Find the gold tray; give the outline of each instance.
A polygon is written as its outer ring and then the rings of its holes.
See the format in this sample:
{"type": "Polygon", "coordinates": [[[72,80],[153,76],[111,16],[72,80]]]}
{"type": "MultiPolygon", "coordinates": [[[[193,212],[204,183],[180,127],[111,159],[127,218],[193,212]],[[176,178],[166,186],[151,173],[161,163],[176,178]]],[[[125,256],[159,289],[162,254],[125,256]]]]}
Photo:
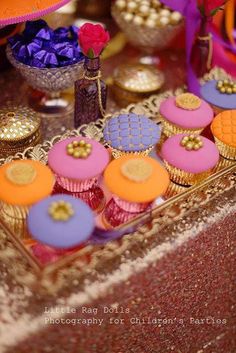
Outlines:
{"type": "MultiPolygon", "coordinates": [[[[89,245],[73,254],[63,257],[56,262],[43,267],[27,249],[17,235],[17,229],[13,229],[7,220],[2,217],[0,221],[0,259],[5,262],[9,272],[13,273],[16,280],[21,283],[31,286],[36,286],[54,292],[72,281],[79,283],[85,283],[86,279],[114,270],[114,267],[133,256],[137,256],[137,247],[143,251],[149,247],[155,246],[157,238],[159,243],[164,242],[165,238],[158,238],[159,234],[165,234],[164,229],[168,229],[168,233],[170,238],[188,230],[196,223],[206,222],[207,212],[202,212],[201,217],[193,216],[190,220],[188,216],[198,209],[203,208],[208,202],[235,187],[236,183],[236,165],[233,161],[231,166],[225,168],[225,166],[203,182],[167,200],[162,205],[155,207],[151,212],[138,217],[127,225],[143,224],[134,233],[126,235],[121,239],[110,242],[103,246],[89,245]]],[[[72,130],[61,136],[54,137],[51,141],[47,141],[40,145],[26,149],[23,153],[19,153],[6,159],[0,159],[0,165],[15,159],[32,159],[47,163],[47,153],[54,144],[65,137],[74,136],[84,136],[91,137],[99,141],[102,139],[102,131],[106,120],[100,120],[96,122],[82,126],[77,130],[72,130]]],[[[176,95],[184,91],[184,87],[173,91],[167,91],[161,94],[153,96],[141,103],[127,107],[121,112],[133,112],[146,115],[158,122],[157,114],[161,101],[170,96],[176,95]]],[[[203,79],[223,79],[229,76],[224,71],[216,68],[203,79]]]]}

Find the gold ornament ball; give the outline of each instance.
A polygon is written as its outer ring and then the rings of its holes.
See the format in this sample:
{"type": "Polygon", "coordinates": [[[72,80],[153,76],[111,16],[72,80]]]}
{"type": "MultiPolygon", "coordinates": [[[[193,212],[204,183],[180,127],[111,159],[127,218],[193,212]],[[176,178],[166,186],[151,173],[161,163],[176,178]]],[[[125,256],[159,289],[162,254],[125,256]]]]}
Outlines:
{"type": "Polygon", "coordinates": [[[120,8],[118,9],[123,10],[126,6],[126,2],[123,0],[118,0],[116,3],[117,8],[120,8]]]}
{"type": "Polygon", "coordinates": [[[131,22],[133,19],[134,15],[132,13],[124,12],[123,15],[124,20],[128,22],[131,22]]]}
{"type": "Polygon", "coordinates": [[[193,144],[192,142],[188,142],[186,145],[186,149],[190,151],[191,150],[192,150],[194,145],[193,144]]]}
{"type": "Polygon", "coordinates": [[[137,6],[136,2],[132,1],[133,2],[129,2],[127,6],[128,9],[132,11],[134,11],[137,7],[137,6]]]}
{"type": "Polygon", "coordinates": [[[144,22],[143,18],[140,16],[134,16],[133,21],[134,24],[138,25],[142,25],[144,22]]]}

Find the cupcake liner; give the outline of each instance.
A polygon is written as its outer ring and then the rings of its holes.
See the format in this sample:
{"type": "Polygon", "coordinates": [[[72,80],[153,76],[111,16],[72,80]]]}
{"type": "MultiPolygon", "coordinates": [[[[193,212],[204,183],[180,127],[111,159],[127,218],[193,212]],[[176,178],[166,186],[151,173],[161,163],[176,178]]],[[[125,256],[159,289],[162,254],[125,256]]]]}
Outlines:
{"type": "Polygon", "coordinates": [[[189,186],[194,185],[202,181],[211,175],[213,169],[208,170],[204,172],[196,174],[186,172],[173,166],[170,164],[165,160],[164,159],[164,163],[166,168],[170,174],[170,178],[173,182],[181,185],[182,186],[189,186]]]}
{"type": "Polygon", "coordinates": [[[99,213],[102,211],[105,206],[106,202],[105,196],[103,191],[101,187],[100,187],[95,183],[89,190],[81,192],[71,192],[65,189],[60,185],[56,182],[52,195],[63,194],[67,194],[72,196],[76,198],[79,198],[89,205],[88,206],[94,211],[94,212],[99,213]]]}
{"type": "Polygon", "coordinates": [[[218,149],[219,149],[220,155],[227,159],[236,161],[236,147],[231,146],[227,145],[221,141],[215,136],[214,135],[215,142],[218,149]]]}
{"type": "Polygon", "coordinates": [[[106,207],[102,216],[102,220],[104,225],[107,229],[116,227],[121,225],[131,220],[140,215],[141,212],[134,213],[128,212],[119,207],[113,198],[112,200],[110,200],[106,207]]]}
{"type": "Polygon", "coordinates": [[[118,206],[123,210],[130,213],[139,213],[143,212],[149,207],[151,203],[133,203],[122,200],[116,196],[113,196],[113,199],[118,206]]]}
{"type": "Polygon", "coordinates": [[[196,129],[190,129],[182,128],[179,126],[173,124],[166,120],[163,116],[159,115],[160,120],[162,124],[162,133],[168,137],[179,134],[195,134],[200,135],[204,128],[196,129]]]}
{"type": "Polygon", "coordinates": [[[112,156],[116,159],[117,159],[125,155],[131,155],[148,156],[150,154],[154,147],[153,145],[152,147],[151,147],[147,149],[142,151],[138,151],[130,152],[118,150],[111,147],[109,148],[111,148],[112,156]]]}
{"type": "Polygon", "coordinates": [[[157,154],[160,154],[161,152],[162,147],[164,143],[168,138],[168,136],[166,136],[162,131],[161,136],[159,141],[156,145],[155,150],[157,154]]]}
{"type": "Polygon", "coordinates": [[[186,186],[175,184],[174,182],[170,182],[169,186],[164,196],[165,199],[168,199],[176,195],[186,191],[191,186],[186,186]]]}
{"type": "Polygon", "coordinates": [[[77,194],[78,197],[88,204],[93,211],[98,214],[102,212],[104,208],[106,203],[106,199],[103,190],[98,186],[92,188],[87,191],[77,194]]]}
{"type": "Polygon", "coordinates": [[[20,206],[12,205],[2,202],[1,203],[1,212],[8,216],[9,217],[20,220],[22,220],[26,219],[29,211],[29,207],[27,206],[20,206]]]}
{"type": "Polygon", "coordinates": [[[0,207],[0,217],[3,218],[5,223],[8,224],[9,229],[15,234],[17,234],[18,238],[25,240],[29,238],[29,235],[26,224],[26,216],[27,218],[29,208],[27,207],[14,206],[1,202],[0,207]]]}
{"type": "Polygon", "coordinates": [[[222,170],[223,169],[227,167],[231,166],[235,164],[235,161],[231,159],[232,160],[228,159],[224,158],[225,157],[220,156],[220,159],[217,165],[214,170],[214,174],[215,173],[222,170]]]}
{"type": "Polygon", "coordinates": [[[97,177],[90,179],[82,180],[78,180],[66,178],[58,175],[56,175],[56,179],[57,183],[65,189],[71,192],[82,192],[86,191],[90,189],[97,183],[98,179],[97,177]]]}

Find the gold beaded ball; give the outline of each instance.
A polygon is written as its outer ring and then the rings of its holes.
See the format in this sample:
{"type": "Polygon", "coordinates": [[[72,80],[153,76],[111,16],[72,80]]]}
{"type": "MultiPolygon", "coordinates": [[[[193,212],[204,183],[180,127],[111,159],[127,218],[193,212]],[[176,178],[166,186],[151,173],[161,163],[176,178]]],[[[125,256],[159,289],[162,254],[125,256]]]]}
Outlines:
{"type": "Polygon", "coordinates": [[[226,80],[219,80],[216,85],[217,90],[221,93],[224,94],[230,94],[228,95],[235,94],[236,92],[236,83],[235,81],[224,79],[226,80]]]}
{"type": "Polygon", "coordinates": [[[180,143],[180,145],[186,149],[188,151],[197,151],[203,147],[203,141],[201,137],[200,136],[191,134],[192,135],[187,135],[183,137],[180,143]]]}
{"type": "Polygon", "coordinates": [[[72,157],[78,159],[82,158],[84,159],[88,158],[92,151],[92,146],[90,143],[86,143],[83,139],[79,141],[76,141],[78,140],[73,141],[67,145],[67,154],[72,157]]]}

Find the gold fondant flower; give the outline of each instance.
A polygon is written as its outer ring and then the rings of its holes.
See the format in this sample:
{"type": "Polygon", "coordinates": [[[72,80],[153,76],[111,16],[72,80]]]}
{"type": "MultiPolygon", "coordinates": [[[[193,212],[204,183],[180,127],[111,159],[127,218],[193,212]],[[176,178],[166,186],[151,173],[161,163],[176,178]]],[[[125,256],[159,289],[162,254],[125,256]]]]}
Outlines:
{"type": "Polygon", "coordinates": [[[198,109],[201,105],[201,99],[193,94],[189,93],[185,93],[176,97],[176,106],[185,110],[194,110],[198,109]]]}
{"type": "Polygon", "coordinates": [[[140,183],[146,181],[152,174],[153,168],[151,164],[146,161],[142,159],[133,159],[124,163],[121,167],[121,171],[122,175],[129,179],[129,180],[140,183]]]}
{"type": "Polygon", "coordinates": [[[66,221],[68,220],[74,215],[74,211],[72,206],[70,203],[63,200],[59,200],[59,201],[52,202],[48,210],[48,212],[52,219],[56,221],[66,221]]]}
{"type": "Polygon", "coordinates": [[[203,147],[203,141],[201,137],[196,135],[188,135],[184,137],[183,137],[180,143],[180,144],[183,148],[184,146],[186,150],[190,151],[194,150],[196,151],[203,147]]]}
{"type": "Polygon", "coordinates": [[[89,143],[87,143],[83,140],[79,140],[81,141],[74,140],[76,141],[73,141],[67,145],[67,154],[77,159],[81,158],[86,159],[91,154],[92,150],[92,145],[89,143]]]}

